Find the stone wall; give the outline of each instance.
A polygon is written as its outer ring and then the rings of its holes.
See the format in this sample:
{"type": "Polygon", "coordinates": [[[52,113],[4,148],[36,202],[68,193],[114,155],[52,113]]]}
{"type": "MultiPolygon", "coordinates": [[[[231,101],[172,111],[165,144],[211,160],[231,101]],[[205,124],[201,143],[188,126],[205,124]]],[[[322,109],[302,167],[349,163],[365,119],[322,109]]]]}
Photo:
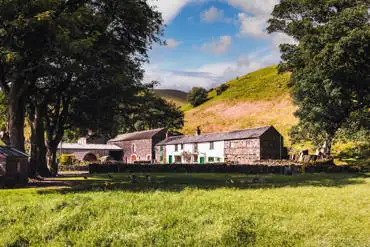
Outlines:
{"type": "Polygon", "coordinates": [[[136,161],[150,161],[155,157],[152,157],[153,153],[152,144],[152,140],[150,139],[144,139],[142,140],[122,141],[114,142],[110,142],[110,144],[112,144],[116,145],[120,147],[124,150],[124,154],[123,161],[126,163],[133,163],[136,161]],[[135,152],[133,149],[133,144],[135,144],[135,152]]]}
{"type": "Polygon", "coordinates": [[[259,139],[245,139],[243,140],[237,140],[225,141],[225,159],[229,162],[231,162],[241,164],[261,159],[260,154],[260,143],[259,139]]]}
{"type": "Polygon", "coordinates": [[[155,146],[155,163],[158,164],[162,164],[167,162],[166,159],[167,155],[166,157],[166,147],[164,144],[163,149],[163,151],[160,150],[160,146],[155,146]],[[161,160],[161,155],[163,158],[162,162],[161,160]]]}
{"type": "Polygon", "coordinates": [[[283,157],[283,146],[284,148],[283,138],[278,131],[277,131],[273,128],[272,128],[267,131],[260,137],[261,153],[261,159],[265,160],[270,159],[281,159],[286,157],[283,157]]]}
{"type": "MultiPolygon", "coordinates": [[[[163,129],[163,130],[159,132],[155,135],[153,136],[152,141],[152,155],[153,159],[160,161],[159,160],[159,155],[156,154],[159,154],[159,150],[158,148],[158,153],[155,145],[162,141],[166,139],[167,130],[165,129],[163,129]]],[[[162,148],[165,150],[165,147],[162,148]]],[[[165,158],[165,155],[164,156],[165,158]]]]}

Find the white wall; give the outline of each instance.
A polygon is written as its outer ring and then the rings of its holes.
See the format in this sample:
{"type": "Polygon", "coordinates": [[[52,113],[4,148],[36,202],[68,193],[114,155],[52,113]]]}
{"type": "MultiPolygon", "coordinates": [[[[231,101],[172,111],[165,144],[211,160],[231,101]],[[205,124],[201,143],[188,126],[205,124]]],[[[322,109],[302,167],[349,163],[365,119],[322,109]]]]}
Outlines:
{"type": "MultiPolygon", "coordinates": [[[[214,142],[214,148],[212,151],[210,148],[210,144],[209,142],[205,143],[198,143],[198,152],[194,153],[194,144],[184,144],[182,150],[180,143],[178,146],[178,151],[175,151],[175,145],[168,145],[164,148],[166,148],[166,161],[169,162],[169,158],[170,154],[173,158],[172,159],[174,163],[175,161],[175,156],[181,156],[182,158],[182,163],[186,163],[186,162],[182,156],[182,155],[184,151],[192,154],[198,154],[198,159],[195,163],[200,163],[200,157],[204,157],[205,159],[205,163],[208,163],[208,158],[213,156],[214,160],[214,161],[209,163],[218,162],[224,162],[224,156],[225,158],[224,149],[224,141],[217,141],[219,142],[214,142]],[[217,158],[221,159],[219,160],[221,161],[217,161],[217,158]]],[[[192,161],[194,162],[193,158],[192,161]]]]}

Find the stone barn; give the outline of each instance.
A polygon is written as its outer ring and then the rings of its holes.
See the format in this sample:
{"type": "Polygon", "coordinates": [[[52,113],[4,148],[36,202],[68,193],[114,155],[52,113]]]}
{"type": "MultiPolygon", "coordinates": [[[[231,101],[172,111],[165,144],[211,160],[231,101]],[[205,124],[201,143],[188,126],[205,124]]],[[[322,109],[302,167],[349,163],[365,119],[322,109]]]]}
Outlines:
{"type": "Polygon", "coordinates": [[[155,156],[155,145],[166,138],[167,132],[166,128],[160,128],[158,129],[150,130],[130,133],[119,135],[113,139],[109,140],[108,143],[118,146],[122,148],[124,152],[124,157],[123,159],[125,163],[145,162],[150,163],[154,162],[155,156]]]}
{"type": "Polygon", "coordinates": [[[72,154],[76,156],[77,160],[82,161],[94,162],[98,160],[98,157],[110,156],[114,160],[118,161],[122,161],[123,153],[123,149],[115,145],[107,144],[84,144],[84,142],[80,142],[78,143],[60,143],[58,146],[57,154],[72,154]]]}
{"type": "Polygon", "coordinates": [[[26,184],[28,181],[29,164],[28,161],[29,156],[26,154],[14,148],[2,146],[0,148],[0,183],[9,184],[26,184]]]}
{"type": "Polygon", "coordinates": [[[193,136],[182,136],[170,137],[163,141],[157,144],[156,148],[157,152],[156,161],[159,163],[208,163],[229,162],[242,164],[246,164],[255,161],[273,159],[281,159],[283,156],[283,136],[272,126],[233,131],[229,132],[201,134],[199,130],[193,136]]]}

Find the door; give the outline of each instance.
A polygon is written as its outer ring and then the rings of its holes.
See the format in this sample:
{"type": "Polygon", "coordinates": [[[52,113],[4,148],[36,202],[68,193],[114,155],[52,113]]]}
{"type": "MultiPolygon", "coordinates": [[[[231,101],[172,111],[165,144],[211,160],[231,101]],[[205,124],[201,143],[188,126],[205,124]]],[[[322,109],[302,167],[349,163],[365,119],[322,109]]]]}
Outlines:
{"type": "Polygon", "coordinates": [[[171,154],[169,157],[169,164],[172,164],[173,162],[173,156],[171,154]]]}
{"type": "Polygon", "coordinates": [[[205,158],[204,157],[200,157],[200,164],[204,164],[205,162],[205,158]]]}
{"type": "Polygon", "coordinates": [[[137,159],[136,155],[132,155],[131,157],[131,161],[132,163],[136,162],[137,159]]]}

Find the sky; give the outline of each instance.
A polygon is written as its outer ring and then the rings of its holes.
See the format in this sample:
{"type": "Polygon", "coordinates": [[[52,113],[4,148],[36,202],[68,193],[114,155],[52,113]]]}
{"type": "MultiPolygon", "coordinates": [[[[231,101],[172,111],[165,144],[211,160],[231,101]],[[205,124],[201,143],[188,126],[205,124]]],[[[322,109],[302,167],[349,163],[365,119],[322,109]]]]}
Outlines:
{"type": "Polygon", "coordinates": [[[195,86],[200,86],[209,89],[248,73],[280,62],[279,44],[294,42],[291,38],[280,33],[268,34],[266,30],[267,22],[274,7],[280,0],[149,0],[151,5],[161,12],[166,25],[163,38],[167,42],[166,46],[155,45],[149,53],[150,62],[144,66],[145,72],[144,81],[149,82],[154,80],[160,83],[157,88],[188,91],[195,86]]]}

